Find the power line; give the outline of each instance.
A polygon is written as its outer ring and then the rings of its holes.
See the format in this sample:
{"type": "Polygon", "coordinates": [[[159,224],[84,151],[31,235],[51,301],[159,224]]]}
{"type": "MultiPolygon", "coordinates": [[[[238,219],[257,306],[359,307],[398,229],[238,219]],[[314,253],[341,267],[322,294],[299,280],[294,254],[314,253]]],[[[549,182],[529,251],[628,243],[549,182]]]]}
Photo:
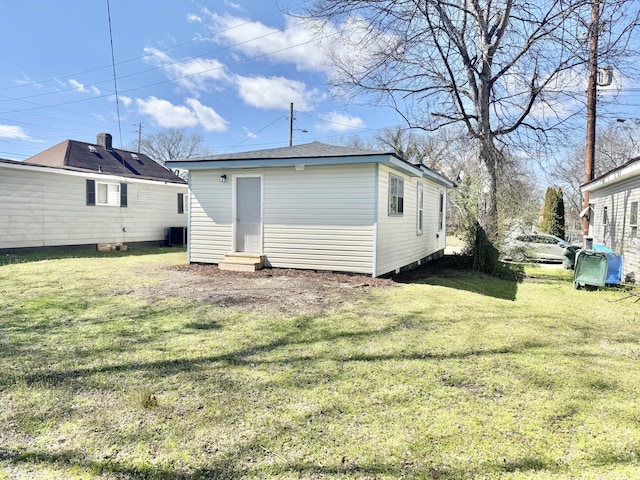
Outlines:
{"type": "MultiPolygon", "coordinates": [[[[315,37],[309,40],[241,60],[221,65],[208,69],[159,82],[145,85],[123,91],[125,93],[189,78],[253,61],[318,41],[315,37]]],[[[121,76],[120,79],[129,78],[159,70],[163,70],[171,66],[183,64],[191,60],[202,59],[224,51],[230,50],[242,45],[260,40],[270,36],[280,34],[278,29],[262,35],[199,55],[190,56],[171,63],[167,63],[160,66],[121,76]]],[[[73,87],[57,91],[40,93],[19,97],[10,97],[3,95],[4,99],[0,103],[12,101],[22,101],[33,98],[47,96],[76,91],[78,87],[73,87]]],[[[53,105],[56,106],[82,102],[111,96],[107,94],[53,105]]],[[[170,48],[137,57],[129,61],[153,57],[159,52],[167,52],[170,48]]],[[[91,82],[91,86],[101,85],[112,81],[110,79],[91,82]]],[[[252,22],[248,22],[218,31],[216,35],[252,22]]],[[[340,31],[323,37],[323,39],[338,35],[340,31]]],[[[13,110],[10,112],[17,112],[28,111],[33,109],[13,110]]],[[[60,78],[70,78],[74,75],[67,75],[60,78]]],[[[309,23],[313,20],[309,19],[302,24],[309,23]]],[[[101,70],[107,67],[102,67],[91,71],[101,70]]],[[[112,62],[112,66],[119,65],[112,62]]],[[[192,42],[185,42],[183,45],[192,42]]],[[[55,78],[49,81],[58,80],[55,78]]],[[[50,106],[43,106],[44,109],[50,106]]],[[[283,32],[288,31],[284,28],[283,32]]]]}
{"type": "MultiPolygon", "coordinates": [[[[118,128],[119,130],[120,146],[122,149],[122,135],[120,113],[118,92],[116,71],[114,51],[110,9],[110,4],[109,0],[106,0],[107,4],[108,21],[112,64],[113,70],[113,77],[116,105],[118,128]]],[[[124,168],[124,162],[123,165],[124,168]]]]}
{"type": "MultiPolygon", "coordinates": [[[[91,73],[107,69],[112,67],[112,65],[105,65],[101,66],[79,72],[58,76],[51,78],[42,80],[32,81],[15,85],[0,87],[0,91],[9,90],[32,86],[40,86],[47,83],[56,82],[62,79],[69,79],[91,73]]],[[[219,30],[209,35],[199,37],[196,39],[180,43],[164,49],[157,49],[158,52],[166,52],[188,45],[196,43],[208,38],[213,38],[220,34],[275,15],[281,12],[271,12],[255,19],[234,25],[228,28],[219,30]]],[[[133,57],[117,63],[118,66],[144,59],[149,57],[153,57],[156,53],[151,53],[133,57]]],[[[246,42],[241,42],[238,44],[232,45],[210,52],[203,54],[203,56],[232,48],[246,42]]],[[[148,69],[132,75],[135,75],[163,68],[162,67],[152,69],[148,69]]],[[[97,82],[92,82],[92,85],[96,85],[109,82],[111,79],[97,82]]],[[[58,92],[48,92],[36,96],[60,93],[58,92]]],[[[76,90],[73,88],[65,90],[61,92],[76,90]]],[[[256,38],[261,38],[270,34],[267,34],[256,38]]],[[[197,55],[189,58],[199,58],[197,55]]],[[[33,96],[21,97],[24,98],[30,98],[33,96]]]]}

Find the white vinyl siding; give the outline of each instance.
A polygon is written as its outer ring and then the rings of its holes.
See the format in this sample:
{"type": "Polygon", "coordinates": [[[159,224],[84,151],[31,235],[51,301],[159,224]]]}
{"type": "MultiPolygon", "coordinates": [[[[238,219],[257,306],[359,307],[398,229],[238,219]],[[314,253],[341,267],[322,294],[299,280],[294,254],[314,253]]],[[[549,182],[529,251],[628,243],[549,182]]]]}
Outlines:
{"type": "Polygon", "coordinates": [[[242,175],[262,178],[262,251],[269,267],[352,272],[377,276],[418,261],[443,250],[445,245],[444,232],[438,232],[438,207],[441,193],[446,207],[446,189],[428,180],[411,177],[394,168],[380,164],[305,165],[303,169],[291,167],[261,167],[241,169],[195,169],[190,172],[190,262],[220,263],[226,254],[233,252],[233,219],[234,178],[242,175]],[[403,215],[389,215],[389,180],[392,175],[400,179],[403,186],[403,215]],[[418,217],[417,186],[423,189],[423,235],[417,235],[418,217]],[[227,182],[219,182],[220,175],[227,175],[227,182]]]}
{"type": "Polygon", "coordinates": [[[633,272],[637,281],[640,270],[640,249],[637,236],[637,224],[634,228],[631,216],[633,202],[640,202],[640,174],[635,177],[590,192],[590,201],[593,205],[596,221],[594,226],[593,237],[594,243],[606,245],[616,253],[623,255],[623,277],[633,272]],[[604,219],[605,207],[606,209],[607,225],[597,219],[604,219]]]}
{"type": "Polygon", "coordinates": [[[263,250],[269,267],[355,272],[371,274],[373,270],[375,168],[373,164],[335,166],[306,166],[304,170],[282,167],[245,170],[195,170],[191,172],[191,228],[190,261],[218,263],[224,259],[224,254],[233,252],[233,220],[232,216],[233,182],[229,181],[234,175],[262,176],[263,200],[263,250]],[[219,176],[227,174],[228,181],[220,184],[219,176]]]}
{"type": "Polygon", "coordinates": [[[232,203],[233,185],[228,172],[226,182],[220,182],[221,172],[214,170],[201,171],[195,170],[190,173],[190,195],[189,258],[189,262],[218,263],[224,260],[224,254],[233,252],[232,223],[232,203]]]}
{"type": "Polygon", "coordinates": [[[263,219],[264,225],[264,250],[268,264],[274,267],[356,272],[372,274],[373,265],[373,238],[375,179],[375,166],[364,165],[325,166],[306,166],[304,170],[289,168],[264,170],[264,193],[263,219]]]}
{"type": "MultiPolygon", "coordinates": [[[[375,275],[378,276],[395,270],[445,249],[445,233],[438,231],[438,214],[440,194],[444,194],[444,203],[446,206],[446,194],[444,188],[437,185],[425,179],[419,179],[393,171],[394,175],[403,177],[404,183],[404,211],[402,216],[393,216],[387,215],[387,202],[391,169],[381,165],[379,177],[379,197],[386,200],[378,204],[377,258],[375,275]],[[423,216],[423,235],[416,235],[418,204],[417,200],[418,184],[422,184],[424,209],[423,216]]],[[[447,212],[442,212],[445,217],[447,212]]]]}
{"type": "MultiPolygon", "coordinates": [[[[187,193],[186,185],[166,185],[162,183],[136,181],[135,179],[127,179],[129,197],[128,208],[100,208],[86,205],[86,179],[99,180],[99,175],[94,176],[47,169],[8,166],[0,165],[0,248],[12,248],[92,244],[101,243],[159,241],[166,239],[166,229],[171,226],[186,226],[186,217],[176,213],[175,203],[176,193],[180,191],[187,193]]],[[[118,178],[107,182],[118,184],[118,178]]]]}

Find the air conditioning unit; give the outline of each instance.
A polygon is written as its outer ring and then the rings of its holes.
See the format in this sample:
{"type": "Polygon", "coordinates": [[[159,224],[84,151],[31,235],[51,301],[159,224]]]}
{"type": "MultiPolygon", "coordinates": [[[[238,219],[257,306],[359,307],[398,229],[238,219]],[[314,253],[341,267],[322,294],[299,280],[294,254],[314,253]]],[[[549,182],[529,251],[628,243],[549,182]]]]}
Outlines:
{"type": "Polygon", "coordinates": [[[187,245],[187,227],[169,227],[168,238],[168,246],[183,246],[187,245]]]}

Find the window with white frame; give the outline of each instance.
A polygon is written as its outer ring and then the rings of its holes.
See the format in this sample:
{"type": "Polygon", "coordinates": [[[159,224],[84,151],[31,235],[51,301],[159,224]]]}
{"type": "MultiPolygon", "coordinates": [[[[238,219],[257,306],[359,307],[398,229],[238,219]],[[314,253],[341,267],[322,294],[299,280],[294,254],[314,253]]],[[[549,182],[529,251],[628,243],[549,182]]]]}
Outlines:
{"type": "Polygon", "coordinates": [[[635,202],[631,202],[630,207],[629,226],[630,224],[631,231],[630,238],[637,238],[638,230],[638,201],[633,201],[635,202]]]}
{"type": "Polygon", "coordinates": [[[440,191],[439,197],[438,226],[438,230],[442,232],[444,225],[444,193],[440,191]]]}
{"type": "Polygon", "coordinates": [[[93,206],[99,205],[104,206],[113,206],[126,207],[128,206],[127,193],[127,183],[111,183],[101,182],[91,179],[86,179],[86,206],[93,206]]]}
{"type": "Polygon", "coordinates": [[[404,181],[402,178],[392,174],[390,174],[389,179],[389,206],[388,211],[389,215],[403,215],[404,195],[404,181]]]}
{"type": "Polygon", "coordinates": [[[420,182],[417,185],[417,235],[423,235],[424,210],[424,199],[423,186],[420,182]]]}
{"type": "Polygon", "coordinates": [[[104,183],[96,182],[96,204],[106,206],[120,206],[120,184],[114,183],[104,183]]]}

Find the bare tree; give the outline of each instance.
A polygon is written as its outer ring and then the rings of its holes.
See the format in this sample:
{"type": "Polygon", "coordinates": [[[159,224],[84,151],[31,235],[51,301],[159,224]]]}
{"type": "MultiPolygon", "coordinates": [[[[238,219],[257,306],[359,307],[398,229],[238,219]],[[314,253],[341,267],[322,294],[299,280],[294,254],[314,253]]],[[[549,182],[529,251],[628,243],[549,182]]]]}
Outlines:
{"type": "MultiPolygon", "coordinates": [[[[449,171],[452,161],[459,157],[460,149],[467,150],[469,140],[465,132],[458,129],[449,128],[440,130],[434,134],[428,134],[397,126],[382,130],[376,135],[375,140],[379,147],[390,148],[394,150],[398,156],[413,164],[423,164],[428,167],[451,176],[453,170],[449,171]]],[[[454,179],[458,172],[455,172],[454,179]]]]}
{"type": "Polygon", "coordinates": [[[499,167],[507,157],[507,147],[528,139],[539,143],[545,141],[550,128],[562,121],[567,102],[585,93],[577,78],[586,78],[586,68],[589,58],[585,40],[590,28],[606,27],[606,38],[601,38],[601,56],[611,59],[622,52],[638,19],[638,5],[631,0],[455,0],[310,0],[312,4],[308,11],[311,16],[326,20],[325,27],[342,26],[341,44],[334,48],[332,58],[337,70],[335,84],[347,92],[370,92],[390,104],[403,116],[410,127],[433,130],[452,125],[462,125],[477,146],[478,168],[477,239],[477,244],[475,264],[481,270],[493,270],[497,256],[492,246],[499,238],[497,187],[499,167]],[[601,7],[600,25],[591,27],[591,8],[595,1],[601,7]]]}
{"type": "MultiPolygon", "coordinates": [[[[608,171],[622,165],[640,154],[640,143],[637,138],[638,130],[634,128],[620,125],[611,125],[598,131],[596,137],[594,171],[594,177],[596,178],[608,171]]],[[[583,145],[568,152],[553,168],[550,175],[555,185],[563,188],[567,204],[567,221],[571,228],[575,230],[580,221],[579,213],[583,208],[580,187],[584,180],[584,172],[585,146],[583,145]]]]}
{"type": "Polygon", "coordinates": [[[193,158],[206,155],[210,152],[203,146],[203,137],[196,133],[189,134],[180,129],[171,128],[169,129],[161,130],[153,134],[149,134],[142,137],[138,147],[137,141],[134,149],[139,147],[139,151],[147,155],[161,165],[166,166],[166,161],[180,159],[193,158]]]}

